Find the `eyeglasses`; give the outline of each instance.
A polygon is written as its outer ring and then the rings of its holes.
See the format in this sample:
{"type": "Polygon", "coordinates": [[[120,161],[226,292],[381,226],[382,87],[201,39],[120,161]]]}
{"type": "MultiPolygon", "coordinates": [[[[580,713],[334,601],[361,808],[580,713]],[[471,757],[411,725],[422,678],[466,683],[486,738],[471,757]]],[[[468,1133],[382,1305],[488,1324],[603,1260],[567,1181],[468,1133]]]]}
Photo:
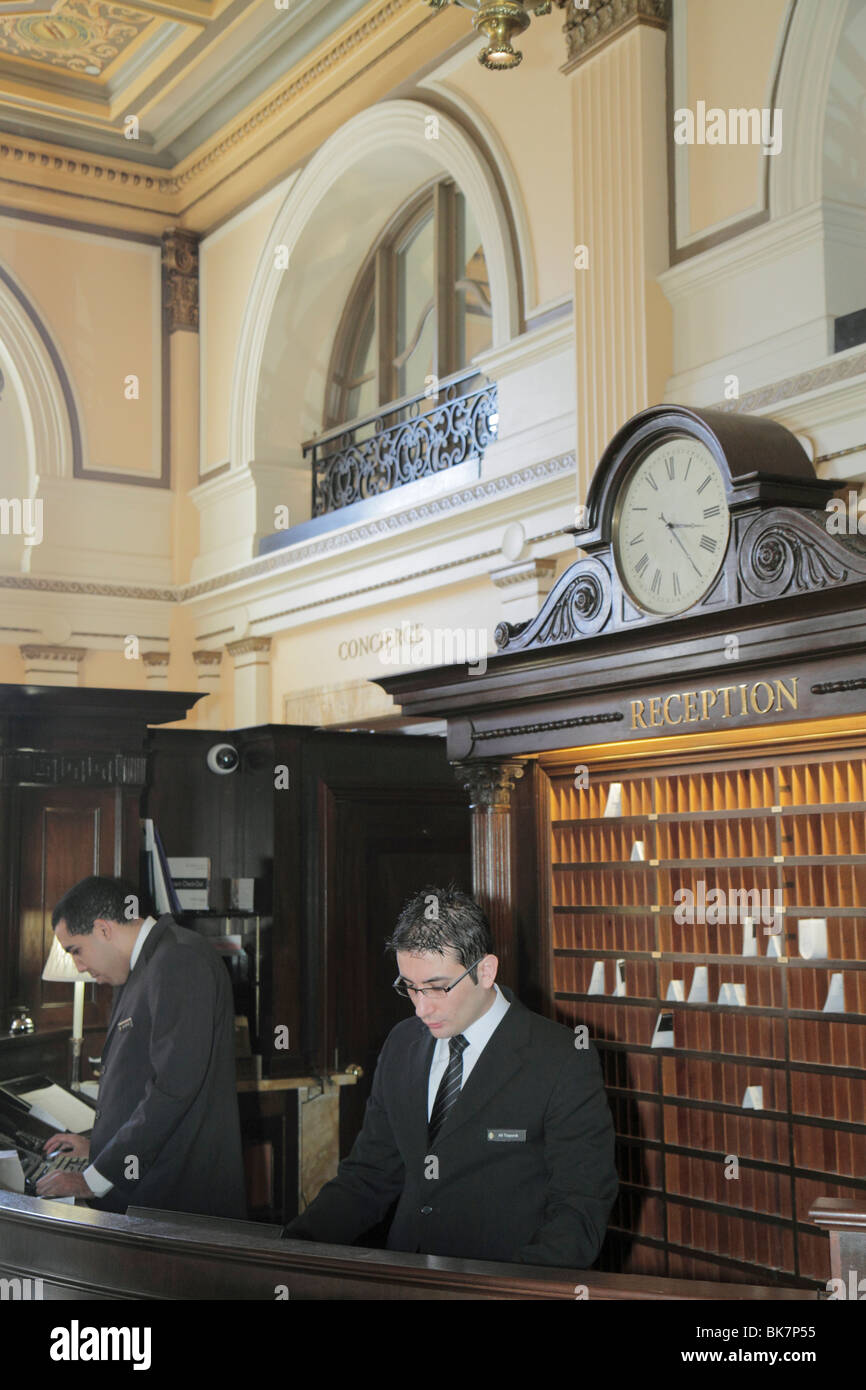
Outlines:
{"type": "Polygon", "coordinates": [[[446,995],[472,971],[485,957],[480,957],[457,978],[447,986],[414,987],[406,984],[399,975],[392,986],[397,993],[406,998],[411,998],[416,995],[437,997],[446,995]]]}

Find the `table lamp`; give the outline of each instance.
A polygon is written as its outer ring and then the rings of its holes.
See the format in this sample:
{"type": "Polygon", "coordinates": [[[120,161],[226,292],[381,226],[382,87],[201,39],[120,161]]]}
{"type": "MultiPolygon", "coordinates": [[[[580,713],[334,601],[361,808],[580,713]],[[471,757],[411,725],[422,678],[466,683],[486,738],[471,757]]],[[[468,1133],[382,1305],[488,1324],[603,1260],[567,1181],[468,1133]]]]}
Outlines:
{"type": "Polygon", "coordinates": [[[88,972],[78,972],[73,959],[62,946],[55,935],[48,959],[42,974],[42,980],[74,985],[71,1076],[71,1089],[78,1091],[81,1086],[80,1070],[83,1035],[84,992],[86,983],[96,983],[88,972]]]}

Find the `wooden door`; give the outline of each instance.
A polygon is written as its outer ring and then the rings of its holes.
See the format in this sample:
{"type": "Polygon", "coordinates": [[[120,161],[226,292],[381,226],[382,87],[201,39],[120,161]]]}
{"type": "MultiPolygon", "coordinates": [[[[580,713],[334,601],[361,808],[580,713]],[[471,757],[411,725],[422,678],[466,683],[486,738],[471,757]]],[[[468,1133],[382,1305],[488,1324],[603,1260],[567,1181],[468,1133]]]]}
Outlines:
{"type": "Polygon", "coordinates": [[[391,1028],[412,1012],[412,1005],[391,989],[397,966],[383,944],[393,929],[404,901],[426,884],[455,884],[471,893],[471,865],[468,809],[459,793],[420,787],[392,791],[326,789],[327,830],[326,840],[328,971],[327,1065],[343,1068],[357,1062],[365,1071],[358,1086],[344,1089],[341,1101],[341,1151],[346,1153],[360,1128],[378,1054],[391,1028]]]}
{"type": "MultiPolygon", "coordinates": [[[[58,788],[26,787],[20,789],[20,855],[18,916],[19,932],[18,959],[18,997],[29,1006],[38,1031],[72,1026],[72,986],[42,981],[41,974],[52,945],[51,913],[60,896],[82,878],[94,873],[113,875],[120,799],[115,789],[71,787],[58,788]]],[[[111,992],[109,986],[88,986],[85,1023],[92,1026],[107,1022],[111,992]]]]}

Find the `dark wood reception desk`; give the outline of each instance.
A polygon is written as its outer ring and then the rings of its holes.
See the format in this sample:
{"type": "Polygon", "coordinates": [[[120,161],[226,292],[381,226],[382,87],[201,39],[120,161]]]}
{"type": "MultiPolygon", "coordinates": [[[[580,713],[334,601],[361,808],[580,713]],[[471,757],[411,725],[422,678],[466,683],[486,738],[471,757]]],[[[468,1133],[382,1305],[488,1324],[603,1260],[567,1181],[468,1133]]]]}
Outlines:
{"type": "Polygon", "coordinates": [[[0,1191],[0,1280],[13,1281],[3,1285],[6,1296],[67,1300],[575,1300],[715,1300],[816,1301],[815,1290],[770,1287],[531,1267],[281,1240],[278,1227],[177,1215],[121,1216],[0,1191]]]}

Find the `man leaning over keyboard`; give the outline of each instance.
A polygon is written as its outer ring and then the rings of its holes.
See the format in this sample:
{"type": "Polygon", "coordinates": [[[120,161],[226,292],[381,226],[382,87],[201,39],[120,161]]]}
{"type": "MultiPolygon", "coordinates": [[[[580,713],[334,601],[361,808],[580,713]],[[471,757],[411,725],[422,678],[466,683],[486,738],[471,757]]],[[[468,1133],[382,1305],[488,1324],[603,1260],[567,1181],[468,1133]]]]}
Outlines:
{"type": "Polygon", "coordinates": [[[233,1008],[230,981],[220,957],[203,937],[176,924],[172,917],[126,919],[132,893],[120,880],[92,876],[68,891],[55,908],[51,919],[57,938],[81,971],[88,971],[97,982],[115,985],[115,999],[103,1050],[96,1119],[90,1140],[71,1133],[54,1134],[45,1144],[46,1152],[64,1152],[93,1159],[83,1173],[56,1171],[39,1179],[36,1190],[40,1197],[74,1196],[90,1198],[100,1208],[122,1213],[129,1204],[227,1217],[245,1217],[244,1187],[236,1091],[233,1008]]]}

